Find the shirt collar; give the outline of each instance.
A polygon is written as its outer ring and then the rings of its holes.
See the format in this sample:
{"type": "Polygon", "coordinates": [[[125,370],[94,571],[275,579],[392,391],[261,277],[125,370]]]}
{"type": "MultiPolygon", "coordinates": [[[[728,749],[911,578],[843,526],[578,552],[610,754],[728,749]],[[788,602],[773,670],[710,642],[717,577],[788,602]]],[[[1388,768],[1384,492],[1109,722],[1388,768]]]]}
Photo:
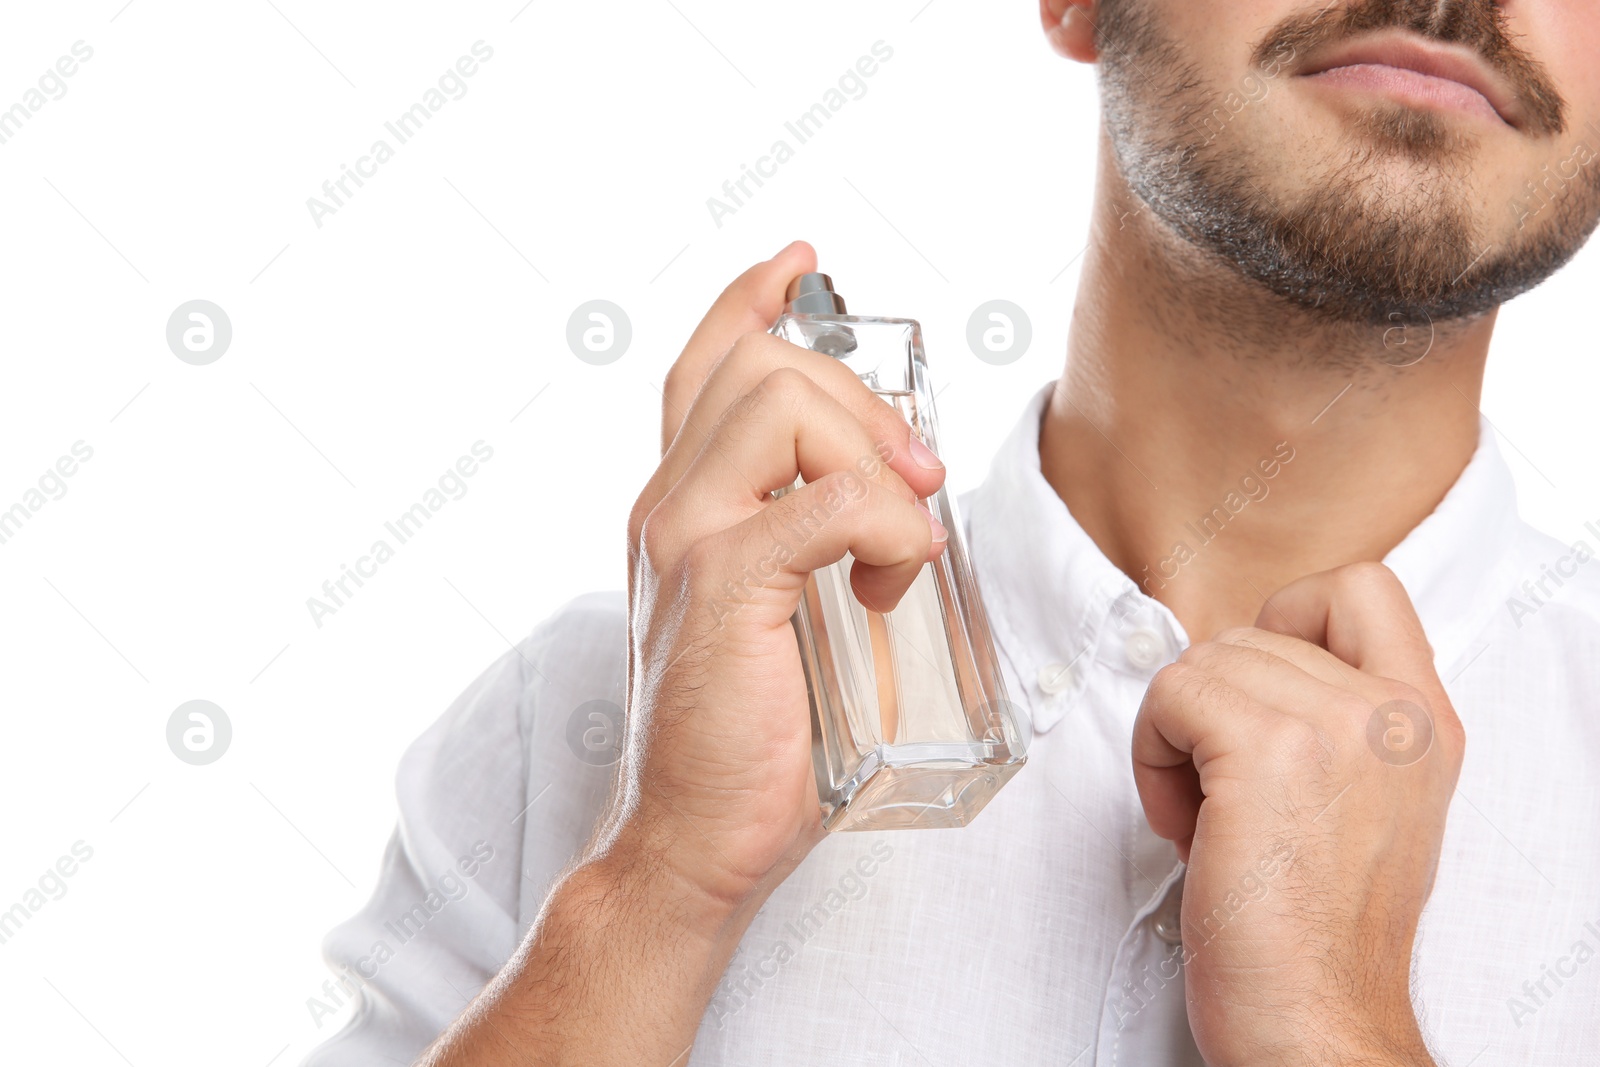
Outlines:
{"type": "MultiPolygon", "coordinates": [[[[1035,731],[1047,730],[1059,720],[1092,671],[1104,668],[1147,677],[1189,645],[1188,634],[1168,609],[1142,591],[1101,552],[1042,474],[1038,442],[1042,420],[1054,381],[1035,392],[995,456],[985,481],[960,499],[973,565],[997,645],[1025,689],[1035,731]]],[[[1471,460],[1439,505],[1384,559],[1411,596],[1442,673],[1466,651],[1510,587],[1511,546],[1519,526],[1514,485],[1487,420],[1480,420],[1479,443],[1471,460]]]]}

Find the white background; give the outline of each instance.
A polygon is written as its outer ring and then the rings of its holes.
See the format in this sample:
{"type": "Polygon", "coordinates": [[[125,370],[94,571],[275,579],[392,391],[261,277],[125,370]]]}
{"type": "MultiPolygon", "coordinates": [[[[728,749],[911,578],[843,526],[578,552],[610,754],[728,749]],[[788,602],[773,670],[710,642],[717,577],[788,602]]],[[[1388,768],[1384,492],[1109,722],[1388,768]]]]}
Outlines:
{"type": "MultiPolygon", "coordinates": [[[[1033,1],[910,0],[762,5],[722,0],[313,4],[303,0],[99,0],[8,7],[0,44],[0,108],[12,106],[80,39],[94,55],[0,150],[0,203],[4,203],[0,510],[11,507],[80,439],[94,455],[0,550],[6,702],[0,761],[0,910],[12,906],[80,839],[94,854],[0,951],[7,1061],[86,1064],[293,1064],[349,1014],[315,1025],[305,1003],[326,980],[318,939],[365,900],[393,820],[392,772],[403,749],[482,668],[565,600],[586,589],[623,587],[624,516],[654,463],[661,376],[725,282],[797,236],[813,242],[856,313],[915,316],[924,322],[953,488],[973,486],[1031,390],[1059,372],[1085,235],[1096,110],[1091,73],[1054,57],[1039,34],[1033,1]],[[319,629],[305,605],[481,439],[495,454],[432,521],[319,629]],[[705,205],[881,39],[894,53],[824,129],[719,228],[705,205]],[[319,229],[305,203],[358,157],[480,39],[494,58],[319,229]],[[964,344],[967,316],[993,297],[1016,301],[1033,317],[1032,349],[1004,368],[980,363],[964,344]],[[631,348],[607,367],[581,363],[565,345],[567,316],[595,297],[621,304],[634,326],[631,348]],[[199,697],[227,710],[234,739],[220,762],[190,767],[168,751],[165,724],[177,705],[199,697]],[[181,363],[165,344],[168,315],[197,297],[219,303],[233,322],[232,347],[208,367],[181,363]]],[[[1529,519],[1568,542],[1596,519],[1593,306],[1600,252],[1594,250],[1502,314],[1484,410],[1501,431],[1529,519]]]]}

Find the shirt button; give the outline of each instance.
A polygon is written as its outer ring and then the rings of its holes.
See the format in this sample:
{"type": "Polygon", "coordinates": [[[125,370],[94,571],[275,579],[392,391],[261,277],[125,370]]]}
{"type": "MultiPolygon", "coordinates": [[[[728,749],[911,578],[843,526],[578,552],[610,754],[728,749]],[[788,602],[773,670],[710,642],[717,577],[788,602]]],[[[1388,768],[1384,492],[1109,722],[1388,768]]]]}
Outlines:
{"type": "Polygon", "coordinates": [[[1152,630],[1141,628],[1134,631],[1127,636],[1125,643],[1125,650],[1129,664],[1140,670],[1154,668],[1166,658],[1167,652],[1166,643],[1163,638],[1152,630]]]}
{"type": "Polygon", "coordinates": [[[1038,686],[1046,695],[1056,695],[1066,690],[1072,683],[1072,668],[1070,664],[1059,661],[1053,661],[1040,668],[1037,677],[1038,686]]]}
{"type": "Polygon", "coordinates": [[[1168,944],[1176,946],[1182,944],[1181,919],[1181,907],[1184,878],[1180,876],[1169,888],[1163,900],[1155,912],[1150,915],[1149,920],[1152,930],[1159,939],[1168,944]]]}

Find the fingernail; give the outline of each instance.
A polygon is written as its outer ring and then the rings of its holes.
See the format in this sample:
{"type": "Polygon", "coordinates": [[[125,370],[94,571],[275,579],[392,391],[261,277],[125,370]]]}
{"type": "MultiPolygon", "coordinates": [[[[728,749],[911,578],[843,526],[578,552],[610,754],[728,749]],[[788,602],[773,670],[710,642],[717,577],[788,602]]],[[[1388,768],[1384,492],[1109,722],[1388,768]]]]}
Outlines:
{"type": "Polygon", "coordinates": [[[910,452],[914,461],[920,468],[930,470],[940,469],[944,466],[935,453],[913,434],[910,439],[910,452]]]}
{"type": "Polygon", "coordinates": [[[931,512],[928,508],[919,502],[916,506],[927,518],[933,533],[933,544],[944,543],[948,538],[948,530],[931,512]]]}
{"type": "Polygon", "coordinates": [[[774,260],[781,257],[793,247],[798,241],[792,241],[787,244],[772,257],[774,260]]]}

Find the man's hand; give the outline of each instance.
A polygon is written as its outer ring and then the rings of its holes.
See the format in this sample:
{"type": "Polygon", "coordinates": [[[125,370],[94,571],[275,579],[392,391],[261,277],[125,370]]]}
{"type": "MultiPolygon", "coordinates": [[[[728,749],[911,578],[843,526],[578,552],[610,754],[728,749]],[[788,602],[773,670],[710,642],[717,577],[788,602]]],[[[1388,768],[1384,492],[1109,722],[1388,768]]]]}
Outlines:
{"type": "Polygon", "coordinates": [[[788,281],[816,266],[811,248],[799,242],[740,278],[723,294],[666,378],[663,413],[665,457],[632,509],[629,528],[631,628],[629,735],[623,758],[624,798],[611,827],[618,848],[657,859],[692,892],[737,908],[768,893],[821,837],[807,689],[791,620],[810,572],[853,554],[852,585],[860,602],[880,612],[893,608],[927,562],[942,551],[945,533],[918,502],[943,484],[944,467],[912,437],[908,422],[842,362],[771,336],[765,330],[781,311],[788,281]],[[800,475],[807,484],[776,499],[800,475]]]}
{"type": "Polygon", "coordinates": [[[924,564],[943,550],[944,532],[918,502],[943,484],[944,467],[912,437],[908,423],[840,362],[768,335],[792,278],[815,269],[815,251],[798,241],[736,279],[713,306],[668,374],[663,393],[663,459],[633,507],[628,529],[630,624],[628,729],[611,807],[587,852],[552,891],[516,956],[424,1059],[427,1065],[682,1064],[727,961],[758,907],[823,835],[812,764],[809,701],[792,619],[809,573],[853,554],[852,585],[862,603],[883,612],[898,602],[924,564]],[[806,485],[779,497],[800,476],[806,485]]]}
{"type": "Polygon", "coordinates": [[[1153,679],[1133,729],[1135,782],[1152,829],[1175,843],[1187,864],[1182,913],[1188,1015],[1199,1049],[1210,1064],[1430,1064],[1409,997],[1411,950],[1420,913],[1432,887],[1447,813],[1464,753],[1464,732],[1433,668],[1431,650],[1408,596],[1390,571],[1379,564],[1357,564],[1301,579],[1270,598],[1253,628],[1232,629],[1190,649],[1153,679]]]}

